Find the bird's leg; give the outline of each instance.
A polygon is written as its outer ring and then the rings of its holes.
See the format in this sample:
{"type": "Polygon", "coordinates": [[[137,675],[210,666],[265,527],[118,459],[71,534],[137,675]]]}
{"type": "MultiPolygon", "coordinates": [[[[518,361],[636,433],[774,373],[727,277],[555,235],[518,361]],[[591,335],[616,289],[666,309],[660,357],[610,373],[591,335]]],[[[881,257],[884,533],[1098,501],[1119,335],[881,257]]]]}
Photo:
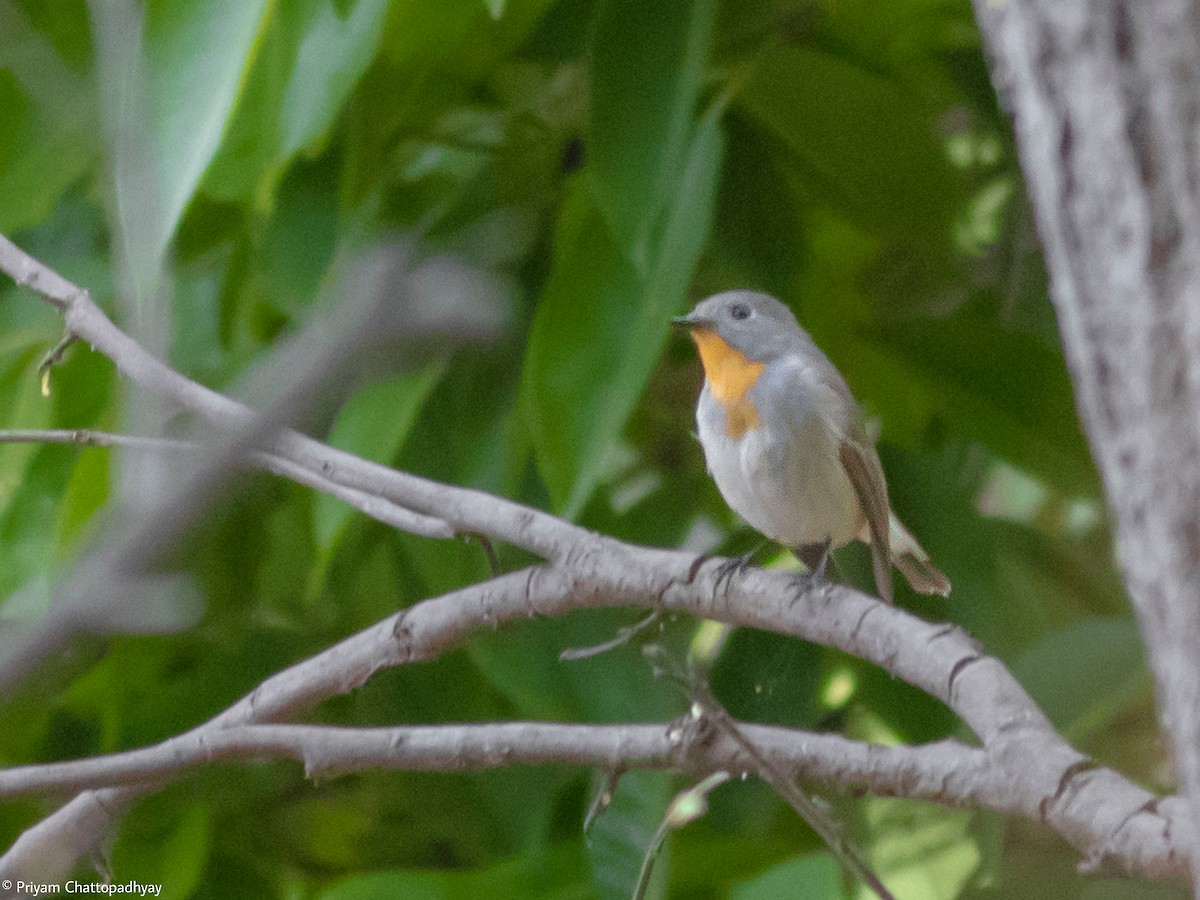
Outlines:
{"type": "Polygon", "coordinates": [[[795,583],[800,593],[827,583],[826,574],[831,565],[831,538],[826,538],[823,542],[801,545],[795,548],[793,552],[805,567],[806,571],[797,573],[795,583]]]}

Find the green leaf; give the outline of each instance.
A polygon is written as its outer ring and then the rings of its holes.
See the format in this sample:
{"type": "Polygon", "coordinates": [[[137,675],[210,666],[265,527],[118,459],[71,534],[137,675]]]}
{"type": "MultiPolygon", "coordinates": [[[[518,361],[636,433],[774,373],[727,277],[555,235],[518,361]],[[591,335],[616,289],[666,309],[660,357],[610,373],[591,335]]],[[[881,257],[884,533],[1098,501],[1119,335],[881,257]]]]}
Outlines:
{"type": "Polygon", "coordinates": [[[1065,628],[1045,634],[1011,664],[1013,673],[1055,725],[1073,742],[1102,728],[1146,692],[1149,680],[1144,664],[1142,647],[1136,623],[1130,618],[1093,618],[1073,623],[1065,628]]]}
{"type": "Polygon", "coordinates": [[[193,895],[203,876],[208,857],[212,826],[207,807],[196,804],[189,807],[173,830],[160,840],[152,840],[142,835],[120,839],[114,850],[112,859],[113,881],[119,884],[134,880],[144,885],[162,885],[161,897],[171,900],[185,900],[193,895]]]}
{"type": "Polygon", "coordinates": [[[375,811],[373,800],[366,792],[366,785],[359,783],[326,793],[306,792],[293,800],[280,813],[281,824],[290,844],[305,858],[322,867],[333,869],[344,869],[352,866],[358,857],[358,847],[366,840],[375,821],[375,811]]]}
{"type": "MultiPolygon", "coordinates": [[[[44,351],[37,343],[41,337],[38,333],[27,332],[22,335],[11,335],[0,343],[0,363],[5,364],[0,373],[0,420],[6,428],[25,429],[41,429],[49,426],[54,410],[52,401],[42,395],[37,369],[44,351]]],[[[41,448],[35,443],[0,443],[0,512],[6,510],[20,487],[29,464],[41,448]]]]}
{"type": "Polygon", "coordinates": [[[442,0],[407,0],[391,4],[381,52],[399,71],[399,90],[393,92],[393,104],[400,107],[418,108],[426,105],[431,94],[438,94],[446,85],[467,85],[493,75],[501,63],[527,43],[529,33],[539,22],[547,8],[554,5],[554,0],[505,0],[503,14],[498,19],[487,7],[488,2],[495,10],[496,0],[453,2],[442,0]]]}
{"type": "Polygon", "coordinates": [[[921,100],[895,82],[868,71],[847,60],[820,51],[778,43],[763,51],[741,96],[742,106],[783,141],[806,186],[860,219],[877,227],[923,234],[946,234],[962,186],[935,138],[933,114],[921,100]]]}
{"type": "Polygon", "coordinates": [[[400,871],[371,873],[352,877],[316,895],[317,900],[392,900],[399,897],[405,900],[473,900],[482,896],[494,900],[524,900],[535,897],[551,900],[583,897],[584,886],[578,875],[578,854],[575,845],[561,843],[534,863],[527,857],[505,860],[474,871],[400,871]]]}
{"type": "MultiPolygon", "coordinates": [[[[508,340],[480,352],[458,354],[433,393],[400,456],[400,466],[436,480],[478,488],[518,499],[527,477],[531,452],[516,409],[521,373],[512,360],[519,353],[522,344],[508,340]]],[[[449,589],[452,584],[436,579],[430,584],[436,589],[449,589]]]]}
{"type": "Polygon", "coordinates": [[[295,67],[283,96],[282,119],[282,155],[286,158],[323,134],[333,120],[351,90],[374,57],[389,4],[387,0],[357,0],[348,15],[342,17],[326,3],[319,3],[297,50],[295,67]]]}
{"type": "Polygon", "coordinates": [[[131,24],[112,4],[95,5],[97,44],[107,49],[102,55],[101,75],[112,82],[110,121],[118,139],[116,174],[116,207],[136,283],[150,272],[170,240],[203,174],[218,149],[271,7],[265,0],[161,0],[148,6],[140,50],[128,31],[131,24]]]}
{"type": "Polygon", "coordinates": [[[887,352],[901,358],[914,374],[924,375],[936,389],[938,409],[962,436],[988,444],[996,453],[1068,493],[1096,492],[1096,477],[1074,407],[1072,387],[1061,353],[1030,335],[1002,325],[985,315],[966,309],[955,318],[894,326],[865,337],[887,352]]]}
{"type": "MultiPolygon", "coordinates": [[[[65,508],[60,499],[73,471],[69,465],[78,455],[76,448],[54,445],[0,443],[0,596],[17,591],[4,600],[4,617],[31,620],[41,615],[50,596],[54,564],[62,550],[55,524],[65,508]]],[[[62,425],[55,420],[65,406],[78,410],[86,404],[72,389],[78,369],[72,362],[55,367],[50,383],[51,397],[42,396],[37,367],[47,345],[34,331],[18,331],[7,340],[0,333],[0,428],[39,429],[62,425]]],[[[70,424],[87,425],[86,415],[70,424]]],[[[96,380],[103,386],[108,380],[102,377],[96,380]]]]}
{"type": "Polygon", "coordinates": [[[764,129],[748,127],[743,116],[729,116],[728,125],[730,145],[721,181],[713,230],[714,252],[730,271],[730,283],[759,288],[780,297],[789,297],[796,288],[796,274],[805,258],[806,230],[798,202],[776,153],[770,152],[770,142],[763,139],[764,129]]]}
{"type": "MultiPolygon", "coordinates": [[[[36,224],[48,217],[60,196],[91,164],[99,152],[91,81],[77,69],[80,60],[64,61],[47,36],[33,26],[16,3],[0,3],[0,136],[0,231],[10,233],[36,224]]],[[[57,14],[70,19],[71,11],[62,8],[57,14]]]]}
{"type": "MultiPolygon", "coordinates": [[[[981,850],[969,831],[971,816],[969,812],[944,809],[924,803],[905,799],[872,797],[864,800],[863,807],[870,834],[867,852],[869,865],[896,897],[936,900],[954,900],[981,862],[981,850]]],[[[864,889],[859,896],[873,896],[864,889]]]]}
{"type": "Polygon", "coordinates": [[[238,200],[250,195],[259,206],[269,206],[274,186],[295,153],[320,143],[338,117],[350,93],[375,56],[389,5],[385,0],[359,0],[343,11],[324,0],[302,0],[276,6],[272,14],[272,26],[266,33],[247,80],[247,88],[236,109],[227,134],[202,186],[206,193],[225,200],[238,200]]]}
{"type": "Polygon", "coordinates": [[[712,0],[661,0],[652,4],[639,0],[601,0],[596,10],[590,60],[592,90],[589,147],[593,183],[598,201],[618,246],[640,272],[650,261],[651,243],[659,219],[668,206],[689,153],[689,135],[706,62],[716,3],[712,0]]]}
{"type": "MultiPolygon", "coordinates": [[[[390,464],[407,437],[424,402],[445,371],[445,362],[439,361],[418,372],[407,374],[369,386],[350,397],[342,407],[328,437],[329,444],[368,459],[390,464]]],[[[326,494],[317,494],[313,511],[314,531],[319,551],[325,556],[333,548],[354,512],[350,506],[326,494]]]]}
{"type": "MultiPolygon", "coordinates": [[[[594,888],[601,900],[627,900],[638,882],[643,860],[671,799],[671,777],[662,772],[634,771],[623,774],[612,796],[610,805],[595,819],[588,834],[588,850],[592,865],[594,888]]],[[[656,858],[648,897],[659,898],[664,897],[670,863],[670,838],[662,846],[656,858]]]]}
{"type": "Polygon", "coordinates": [[[638,314],[639,283],[635,271],[611,241],[591,194],[578,178],[569,185],[556,234],[554,266],[539,302],[527,346],[523,394],[540,470],[557,510],[577,511],[596,482],[599,469],[615,435],[613,406],[626,410],[633,404],[626,385],[614,384],[614,376],[629,351],[628,338],[638,314]]]}
{"type": "Polygon", "coordinates": [[[994,872],[958,895],[961,900],[1029,900],[1033,898],[1052,898],[1066,900],[1186,900],[1193,895],[1183,886],[1176,883],[1153,883],[1143,879],[1134,879],[1123,873],[1110,874],[1107,870],[1084,877],[1080,877],[1078,854],[1063,853],[1059,841],[1041,839],[1039,835],[1025,835],[1020,827],[1012,827],[1003,838],[1003,853],[994,872]]]}
{"type": "Polygon", "coordinates": [[[569,517],[578,514],[605,473],[603,468],[658,357],[670,326],[670,317],[682,308],[693,268],[707,238],[724,141],[719,126],[720,107],[714,106],[698,126],[673,204],[651,257],[652,266],[642,278],[609,237],[600,213],[584,183],[578,179],[570,185],[557,232],[554,265],[539,303],[528,345],[523,393],[539,467],[556,509],[569,517]]]}
{"type": "Polygon", "coordinates": [[[105,448],[85,448],[70,470],[70,477],[63,493],[57,521],[56,540],[60,554],[70,550],[89,533],[88,525],[110,497],[110,451],[105,448]]]}
{"type": "Polygon", "coordinates": [[[825,854],[811,854],[793,859],[773,867],[755,878],[734,887],[730,894],[730,900],[830,900],[844,896],[840,868],[833,858],[825,854]]]}
{"type": "Polygon", "coordinates": [[[593,647],[612,639],[620,629],[637,621],[628,611],[605,610],[572,616],[569,620],[523,622],[521,628],[494,633],[482,632],[469,641],[468,649],[481,674],[513,704],[519,716],[535,719],[611,722],[665,720],[680,713],[682,703],[678,694],[665,680],[655,677],[640,655],[641,640],[635,639],[628,644],[587,659],[566,661],[559,658],[562,650],[593,647]]]}

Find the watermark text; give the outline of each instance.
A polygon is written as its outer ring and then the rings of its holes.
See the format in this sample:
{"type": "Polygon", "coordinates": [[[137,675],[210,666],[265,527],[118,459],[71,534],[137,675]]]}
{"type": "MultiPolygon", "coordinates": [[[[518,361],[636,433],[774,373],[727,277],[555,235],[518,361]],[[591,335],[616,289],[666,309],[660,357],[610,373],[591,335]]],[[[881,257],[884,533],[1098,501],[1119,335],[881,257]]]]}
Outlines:
{"type": "Polygon", "coordinates": [[[96,895],[134,897],[158,897],[163,889],[161,884],[146,884],[133,880],[121,882],[82,882],[71,880],[61,883],[42,883],[5,879],[0,884],[5,896],[36,897],[70,895],[96,895]]]}

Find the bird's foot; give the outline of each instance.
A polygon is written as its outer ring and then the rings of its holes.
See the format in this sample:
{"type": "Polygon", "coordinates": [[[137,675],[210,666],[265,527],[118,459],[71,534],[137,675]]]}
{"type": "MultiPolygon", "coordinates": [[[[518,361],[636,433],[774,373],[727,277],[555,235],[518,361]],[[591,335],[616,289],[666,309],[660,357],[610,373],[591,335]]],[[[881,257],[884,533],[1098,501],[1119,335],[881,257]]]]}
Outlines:
{"type": "Polygon", "coordinates": [[[822,572],[812,571],[797,571],[792,579],[793,592],[791,602],[793,606],[809,593],[827,588],[833,583],[822,572]]]}
{"type": "Polygon", "coordinates": [[[744,554],[726,559],[717,567],[713,593],[720,592],[727,598],[729,589],[733,578],[741,574],[751,565],[753,558],[758,551],[759,547],[755,547],[744,554]]]}

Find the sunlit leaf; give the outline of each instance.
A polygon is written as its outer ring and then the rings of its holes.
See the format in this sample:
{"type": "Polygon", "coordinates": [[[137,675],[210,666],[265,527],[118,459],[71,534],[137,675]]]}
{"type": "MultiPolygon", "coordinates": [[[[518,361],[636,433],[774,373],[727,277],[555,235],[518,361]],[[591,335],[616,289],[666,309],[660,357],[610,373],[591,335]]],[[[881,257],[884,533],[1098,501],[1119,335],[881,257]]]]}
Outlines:
{"type": "Polygon", "coordinates": [[[281,153],[285,158],[316,138],[327,128],[353,86],[373,57],[389,0],[357,0],[348,16],[339,16],[325,4],[318,5],[298,46],[294,71],[283,96],[282,119],[283,124],[281,153]]]}
{"type": "MultiPolygon", "coordinates": [[[[970,813],[894,798],[869,798],[864,801],[864,812],[870,837],[863,837],[869,865],[896,897],[923,897],[932,900],[953,900],[978,866],[981,858],[980,850],[969,831],[970,813]]],[[[864,900],[875,895],[864,886],[859,886],[855,896],[864,900]]]]}
{"type": "Polygon", "coordinates": [[[186,207],[221,142],[270,8],[266,0],[163,0],[149,5],[139,42],[138,23],[122,5],[97,4],[95,26],[103,60],[102,77],[113,82],[106,99],[115,105],[108,110],[109,126],[117,137],[116,208],[136,278],[143,277],[169,242],[186,207]]]}

